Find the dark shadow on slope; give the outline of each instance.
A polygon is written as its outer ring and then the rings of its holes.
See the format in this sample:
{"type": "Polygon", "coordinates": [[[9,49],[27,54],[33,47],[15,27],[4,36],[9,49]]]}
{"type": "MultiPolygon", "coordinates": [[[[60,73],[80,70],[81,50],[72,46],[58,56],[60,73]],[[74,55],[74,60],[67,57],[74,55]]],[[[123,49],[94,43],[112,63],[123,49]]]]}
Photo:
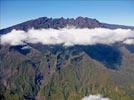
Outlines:
{"type": "Polygon", "coordinates": [[[41,85],[41,79],[42,81],[44,77],[43,77],[42,73],[38,73],[35,77],[35,81],[34,79],[36,85],[41,85]]]}
{"type": "Polygon", "coordinates": [[[15,50],[24,55],[28,54],[28,52],[29,54],[31,50],[29,49],[31,48],[23,48],[26,46],[22,45],[17,45],[19,46],[12,46],[8,49],[11,50],[15,50]]]}
{"type": "Polygon", "coordinates": [[[126,48],[132,53],[134,53],[134,45],[125,45],[126,48]]]}
{"type": "Polygon", "coordinates": [[[34,44],[33,46],[33,44],[29,46],[33,47],[38,50],[42,52],[43,53],[47,51],[48,51],[55,55],[56,54],[58,53],[56,52],[61,52],[70,56],[70,55],[73,56],[78,55],[82,52],[86,52],[88,55],[89,56],[93,59],[94,59],[104,64],[107,68],[114,69],[118,69],[121,63],[122,59],[121,53],[118,48],[117,46],[111,45],[113,46],[100,44],[92,45],[85,46],[81,45],[77,45],[69,47],[65,47],[61,44],[62,45],[50,45],[34,44]]]}
{"type": "Polygon", "coordinates": [[[61,45],[44,45],[40,43],[36,43],[38,44],[27,44],[29,45],[33,48],[43,53],[50,52],[53,54],[57,54],[55,53],[60,52],[62,51],[63,53],[65,49],[63,45],[59,44],[61,45]]]}
{"type": "Polygon", "coordinates": [[[98,45],[86,46],[75,46],[79,49],[81,49],[87,53],[91,58],[101,62],[108,68],[113,69],[118,69],[118,67],[121,63],[122,59],[121,52],[118,50],[119,49],[113,46],[106,45],[100,44],[96,44],[98,45]]]}

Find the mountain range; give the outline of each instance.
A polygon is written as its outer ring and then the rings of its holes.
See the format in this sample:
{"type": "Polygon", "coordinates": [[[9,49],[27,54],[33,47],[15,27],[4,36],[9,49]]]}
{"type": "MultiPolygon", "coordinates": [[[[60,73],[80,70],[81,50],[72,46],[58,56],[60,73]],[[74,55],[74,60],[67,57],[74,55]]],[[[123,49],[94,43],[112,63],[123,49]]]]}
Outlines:
{"type": "Polygon", "coordinates": [[[97,27],[104,28],[115,29],[119,28],[126,29],[134,29],[134,26],[132,26],[118,25],[112,24],[102,23],[95,19],[90,18],[86,17],[77,17],[76,19],[72,18],[68,18],[66,19],[62,17],[63,18],[54,18],[40,17],[40,18],[32,20],[25,22],[12,26],[8,28],[2,29],[0,30],[0,34],[8,33],[9,32],[13,29],[19,30],[23,30],[26,31],[31,28],[37,29],[46,28],[55,28],[53,29],[63,28],[69,26],[75,26],[77,28],[99,28],[97,27]]]}

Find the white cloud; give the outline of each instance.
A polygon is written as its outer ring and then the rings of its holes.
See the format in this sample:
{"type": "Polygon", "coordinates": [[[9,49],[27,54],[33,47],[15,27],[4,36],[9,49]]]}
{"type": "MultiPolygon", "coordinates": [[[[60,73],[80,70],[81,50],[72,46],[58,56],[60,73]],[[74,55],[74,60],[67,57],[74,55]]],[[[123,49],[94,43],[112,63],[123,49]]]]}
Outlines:
{"type": "Polygon", "coordinates": [[[3,35],[0,37],[1,43],[2,44],[8,44],[13,45],[24,44],[23,41],[24,40],[28,37],[27,36],[24,31],[20,31],[19,29],[19,31],[13,30],[13,31],[7,34],[3,35]]]}
{"type": "Polygon", "coordinates": [[[125,39],[127,40],[123,41],[124,44],[128,44],[129,45],[134,44],[134,39],[125,39]]]}
{"type": "Polygon", "coordinates": [[[85,96],[85,97],[81,99],[83,100],[111,100],[109,98],[105,98],[100,95],[90,95],[89,96],[85,96]]]}
{"type": "MultiPolygon", "coordinates": [[[[1,44],[5,44],[16,45],[25,44],[25,42],[30,43],[40,43],[49,45],[50,44],[54,45],[57,44],[63,44],[67,46],[74,45],[93,45],[98,43],[105,44],[111,44],[117,42],[123,41],[129,39],[129,38],[134,39],[134,30],[126,29],[114,29],[114,30],[103,28],[88,29],[86,28],[82,29],[70,28],[65,28],[61,29],[38,29],[40,30],[31,29],[27,32],[20,30],[12,30],[11,32],[0,36],[0,42],[1,44]]],[[[122,42],[127,44],[129,43],[127,42],[122,42]]],[[[134,42],[131,42],[131,44],[134,44],[134,42]]]]}

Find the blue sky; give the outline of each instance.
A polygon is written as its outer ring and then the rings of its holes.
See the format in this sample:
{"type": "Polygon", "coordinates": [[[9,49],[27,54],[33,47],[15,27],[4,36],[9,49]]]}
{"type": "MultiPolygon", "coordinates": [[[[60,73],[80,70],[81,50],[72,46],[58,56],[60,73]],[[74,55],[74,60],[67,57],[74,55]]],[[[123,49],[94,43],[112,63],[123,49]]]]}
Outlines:
{"type": "Polygon", "coordinates": [[[69,18],[73,17],[75,18],[79,16],[94,18],[95,18],[102,22],[117,24],[132,25],[134,26],[134,0],[0,0],[0,28],[5,28],[22,22],[40,17],[46,16],[47,17],[65,17],[65,18],[69,17],[69,18]]]}

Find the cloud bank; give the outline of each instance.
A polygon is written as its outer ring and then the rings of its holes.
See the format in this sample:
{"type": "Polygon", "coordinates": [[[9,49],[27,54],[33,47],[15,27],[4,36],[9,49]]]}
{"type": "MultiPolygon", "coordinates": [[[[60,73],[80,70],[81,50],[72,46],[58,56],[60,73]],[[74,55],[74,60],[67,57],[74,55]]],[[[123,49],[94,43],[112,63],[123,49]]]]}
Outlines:
{"type": "Polygon", "coordinates": [[[134,39],[125,39],[127,40],[123,41],[124,44],[128,44],[129,45],[134,44],[134,39]]]}
{"type": "Polygon", "coordinates": [[[115,29],[113,30],[104,28],[86,29],[88,28],[83,29],[69,28],[64,28],[62,29],[42,29],[34,30],[36,29],[31,29],[27,32],[20,30],[12,30],[11,32],[0,36],[0,44],[5,45],[5,44],[14,45],[22,45],[26,43],[35,43],[33,44],[40,43],[46,45],[51,45],[62,44],[65,46],[82,45],[92,45],[100,43],[101,44],[112,44],[117,42],[121,42],[127,44],[134,44],[134,30],[126,29],[115,29]]]}
{"type": "Polygon", "coordinates": [[[81,99],[84,100],[111,100],[109,98],[105,98],[100,95],[91,95],[87,96],[81,99]]]}

